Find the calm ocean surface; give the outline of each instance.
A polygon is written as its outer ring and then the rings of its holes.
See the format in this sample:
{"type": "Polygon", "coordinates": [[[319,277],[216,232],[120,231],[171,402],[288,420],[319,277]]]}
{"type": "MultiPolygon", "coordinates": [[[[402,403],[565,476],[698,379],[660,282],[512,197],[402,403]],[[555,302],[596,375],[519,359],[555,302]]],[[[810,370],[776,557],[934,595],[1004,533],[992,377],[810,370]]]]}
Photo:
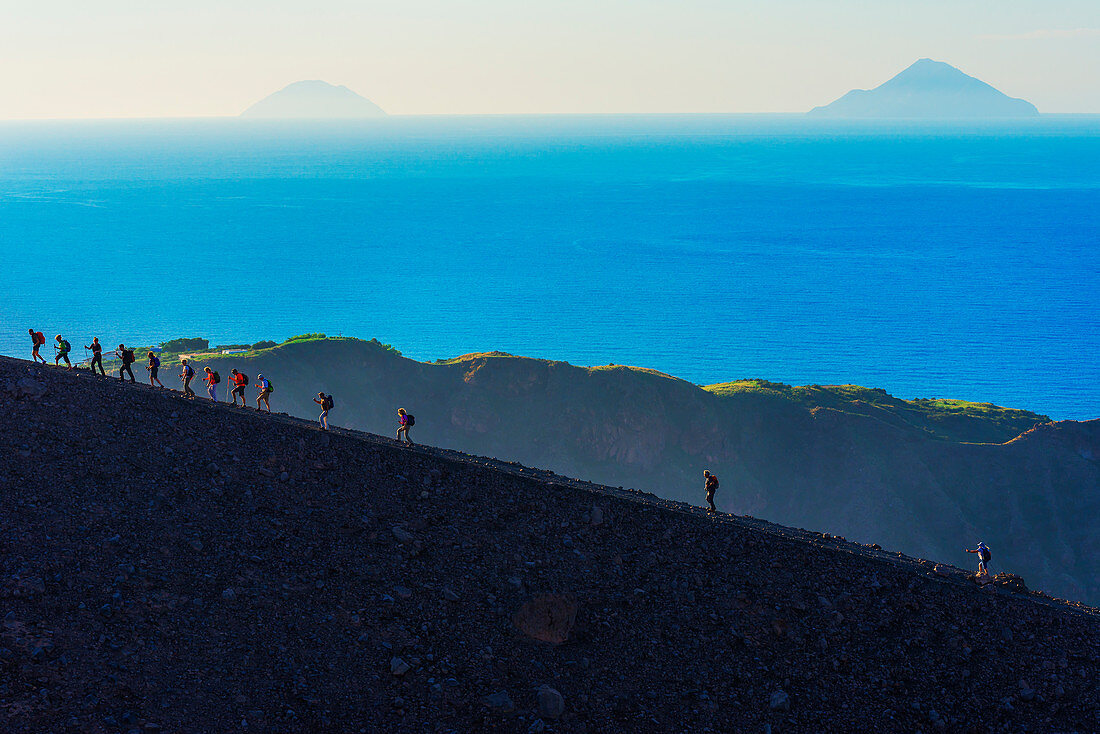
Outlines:
{"type": "Polygon", "coordinates": [[[0,123],[0,353],[29,356],[29,326],[68,336],[78,357],[93,333],[109,345],[200,335],[219,343],[281,338],[310,331],[378,338],[421,360],[494,349],[585,364],[647,365],[702,384],[749,376],[802,384],[860,383],[904,397],[957,397],[1027,408],[1059,418],[1100,418],[1100,116],[1069,116],[1010,123],[971,124],[827,122],[791,116],[400,117],[370,122],[293,124],[231,120],[0,123]]]}

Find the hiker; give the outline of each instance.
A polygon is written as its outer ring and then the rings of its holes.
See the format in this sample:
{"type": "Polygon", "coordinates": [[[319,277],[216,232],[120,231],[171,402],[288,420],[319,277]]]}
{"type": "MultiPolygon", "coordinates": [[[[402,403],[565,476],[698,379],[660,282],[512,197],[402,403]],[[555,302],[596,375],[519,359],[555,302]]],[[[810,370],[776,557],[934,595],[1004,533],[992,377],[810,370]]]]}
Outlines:
{"type": "Polygon", "coordinates": [[[115,354],[121,360],[122,364],[119,370],[119,379],[124,380],[124,373],[129,375],[130,380],[132,383],[136,382],[131,366],[135,359],[134,350],[125,348],[124,344],[119,344],[115,354]]]}
{"type": "Polygon", "coordinates": [[[105,373],[102,361],[102,347],[97,337],[93,337],[91,345],[86,345],[84,349],[90,349],[92,353],[92,359],[90,365],[91,373],[94,375],[96,371],[96,366],[98,363],[100,375],[105,377],[105,373]]]}
{"type": "Polygon", "coordinates": [[[267,380],[263,374],[259,374],[257,385],[259,392],[256,399],[257,406],[257,410],[262,412],[261,401],[267,408],[267,412],[271,412],[269,401],[269,396],[273,391],[273,387],[269,380],[267,380]]]}
{"type": "Polygon", "coordinates": [[[331,395],[327,395],[323,392],[319,392],[317,398],[314,399],[314,402],[321,406],[321,412],[319,416],[319,420],[322,430],[328,430],[327,417],[328,411],[334,407],[334,402],[331,395]]]}
{"type": "Polygon", "coordinates": [[[406,445],[412,445],[413,443],[410,437],[409,432],[411,428],[415,423],[415,419],[410,413],[409,415],[403,407],[398,409],[399,427],[397,433],[397,439],[401,440],[404,433],[404,441],[406,445]]]}
{"type": "Polygon", "coordinates": [[[203,381],[207,383],[207,391],[211,400],[218,403],[217,394],[217,386],[220,382],[220,375],[218,372],[214,371],[207,365],[204,369],[205,374],[203,381]]]}
{"type": "Polygon", "coordinates": [[[150,385],[164,388],[164,386],[159,379],[158,374],[159,368],[161,363],[159,357],[152,351],[148,351],[148,363],[146,368],[150,376],[150,385]]]}
{"type": "Polygon", "coordinates": [[[74,369],[70,361],[68,355],[71,350],[71,346],[69,342],[63,338],[59,333],[55,338],[57,343],[54,347],[56,351],[55,360],[55,366],[59,366],[59,361],[62,360],[67,364],[69,370],[74,369]]]}
{"type": "Polygon", "coordinates": [[[247,402],[245,394],[245,388],[248,384],[248,376],[240,372],[236,369],[232,369],[230,380],[234,386],[231,391],[232,401],[235,406],[238,395],[241,398],[241,407],[247,407],[247,402]]]}
{"type": "Polygon", "coordinates": [[[976,549],[965,549],[967,553],[977,553],[979,558],[978,573],[979,576],[985,575],[989,573],[989,563],[991,559],[991,550],[985,545],[983,541],[979,541],[978,545],[976,549]]]}
{"type": "Polygon", "coordinates": [[[709,470],[704,470],[703,475],[705,479],[705,486],[706,500],[709,505],[708,512],[717,512],[714,502],[714,495],[719,486],[719,482],[717,476],[709,472],[709,470]]]}
{"type": "Polygon", "coordinates": [[[182,370],[180,378],[184,386],[184,396],[192,400],[195,396],[195,392],[191,389],[190,384],[194,376],[194,370],[189,363],[187,359],[181,359],[182,370]]]}
{"type": "Polygon", "coordinates": [[[28,330],[32,340],[32,359],[36,364],[39,360],[44,364],[48,364],[47,360],[39,354],[39,348],[45,344],[45,337],[41,331],[36,331],[32,328],[28,330]]]}

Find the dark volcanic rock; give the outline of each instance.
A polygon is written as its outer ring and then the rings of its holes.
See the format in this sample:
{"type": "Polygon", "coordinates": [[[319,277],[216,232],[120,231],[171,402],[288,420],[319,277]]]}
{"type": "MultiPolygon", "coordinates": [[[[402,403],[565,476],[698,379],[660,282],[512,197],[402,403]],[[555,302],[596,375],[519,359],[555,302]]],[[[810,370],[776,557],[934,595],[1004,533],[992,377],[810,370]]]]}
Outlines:
{"type": "Polygon", "coordinates": [[[47,389],[37,401],[0,390],[0,732],[211,731],[316,732],[403,731],[705,732],[1098,731],[1100,623],[1095,609],[1050,600],[1007,579],[979,589],[962,571],[822,535],[699,510],[641,493],[601,488],[526,468],[335,429],[324,435],[311,423],[180,398],[177,394],[0,359],[0,386],[28,376],[47,389]],[[419,498],[429,477],[431,501],[419,498]]]}
{"type": "Polygon", "coordinates": [[[560,692],[555,689],[548,686],[542,686],[537,693],[537,701],[538,715],[544,719],[560,719],[565,710],[565,705],[563,697],[560,692]]]}
{"type": "MultiPolygon", "coordinates": [[[[470,355],[433,364],[402,358],[378,344],[347,339],[289,343],[251,356],[225,355],[203,362],[225,374],[232,367],[279,377],[274,409],[313,419],[317,384],[325,384],[340,397],[333,424],[393,435],[396,405],[415,406],[417,441],[549,469],[613,486],[631,487],[674,500],[703,504],[701,469],[708,468],[722,478],[715,502],[721,510],[763,517],[790,526],[822,529],[867,543],[875,542],[913,555],[951,562],[970,562],[960,549],[982,538],[994,551],[996,568],[1023,575],[1030,587],[1095,605],[1100,605],[1100,461],[1100,420],[1050,423],[1049,418],[1025,411],[978,405],[940,410],[934,401],[901,401],[873,388],[810,386],[795,388],[756,380],[752,389],[731,384],[702,387],[649,370],[623,367],[593,368],[497,354],[470,355]]],[[[422,486],[423,472],[406,476],[409,491],[436,493],[442,488],[422,486]]]]}
{"type": "Polygon", "coordinates": [[[527,601],[515,615],[514,622],[518,629],[533,639],[554,644],[561,644],[567,641],[574,624],[578,609],[576,598],[569,594],[544,594],[527,601]]]}
{"type": "Polygon", "coordinates": [[[510,696],[505,692],[501,691],[484,697],[483,701],[486,707],[496,714],[511,714],[515,709],[515,705],[510,696]]]}

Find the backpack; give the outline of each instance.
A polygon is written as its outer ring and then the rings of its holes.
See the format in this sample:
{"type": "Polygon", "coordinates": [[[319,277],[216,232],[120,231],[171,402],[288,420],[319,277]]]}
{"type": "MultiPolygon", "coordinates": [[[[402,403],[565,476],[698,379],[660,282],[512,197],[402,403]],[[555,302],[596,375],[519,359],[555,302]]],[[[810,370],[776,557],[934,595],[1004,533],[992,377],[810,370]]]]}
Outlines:
{"type": "Polygon", "coordinates": [[[188,365],[184,365],[184,371],[183,373],[185,377],[190,377],[194,375],[194,370],[189,363],[188,365]]]}
{"type": "Polygon", "coordinates": [[[991,560],[991,552],[988,548],[984,548],[979,552],[979,556],[982,562],[987,563],[991,560]]]}
{"type": "Polygon", "coordinates": [[[126,349],[122,351],[123,359],[123,363],[126,365],[132,364],[135,360],[134,353],[132,349],[126,349]]]}
{"type": "Polygon", "coordinates": [[[218,371],[212,371],[212,384],[219,384],[221,381],[220,375],[218,371]]]}
{"type": "Polygon", "coordinates": [[[322,400],[322,408],[325,410],[331,410],[334,406],[334,401],[331,395],[326,395],[322,400]]]}
{"type": "Polygon", "coordinates": [[[160,360],[155,354],[152,358],[151,366],[154,368],[159,368],[160,366],[160,360]]]}
{"type": "Polygon", "coordinates": [[[247,386],[249,383],[249,379],[247,375],[243,373],[238,373],[242,379],[241,384],[243,386],[247,386]]]}
{"type": "Polygon", "coordinates": [[[415,425],[415,420],[414,416],[410,414],[406,414],[407,421],[406,426],[411,427],[415,425]]]}
{"type": "Polygon", "coordinates": [[[271,393],[274,391],[273,384],[270,380],[269,381],[268,379],[267,384],[266,392],[271,393]]]}
{"type": "Polygon", "coordinates": [[[719,483],[718,478],[712,474],[708,476],[706,484],[706,489],[711,491],[715,490],[719,487],[719,483]]]}
{"type": "Polygon", "coordinates": [[[66,353],[71,350],[71,346],[68,341],[63,339],[60,343],[59,348],[62,353],[66,353]]]}
{"type": "Polygon", "coordinates": [[[39,345],[44,345],[46,341],[43,332],[36,332],[33,338],[34,344],[39,345]]]}

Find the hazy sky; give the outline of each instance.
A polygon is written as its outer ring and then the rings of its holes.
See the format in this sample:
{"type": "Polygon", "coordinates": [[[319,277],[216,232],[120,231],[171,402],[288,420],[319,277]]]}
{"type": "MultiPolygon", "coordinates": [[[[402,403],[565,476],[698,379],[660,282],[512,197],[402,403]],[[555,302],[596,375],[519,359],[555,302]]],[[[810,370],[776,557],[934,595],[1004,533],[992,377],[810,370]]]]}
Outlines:
{"type": "Polygon", "coordinates": [[[1049,112],[1100,112],[1100,0],[384,0],[187,0],[0,0],[0,118],[230,115],[292,81],[317,78],[351,87],[392,113],[561,112],[728,112],[801,111],[828,102],[851,88],[876,86],[921,56],[945,61],[1049,112]]]}

